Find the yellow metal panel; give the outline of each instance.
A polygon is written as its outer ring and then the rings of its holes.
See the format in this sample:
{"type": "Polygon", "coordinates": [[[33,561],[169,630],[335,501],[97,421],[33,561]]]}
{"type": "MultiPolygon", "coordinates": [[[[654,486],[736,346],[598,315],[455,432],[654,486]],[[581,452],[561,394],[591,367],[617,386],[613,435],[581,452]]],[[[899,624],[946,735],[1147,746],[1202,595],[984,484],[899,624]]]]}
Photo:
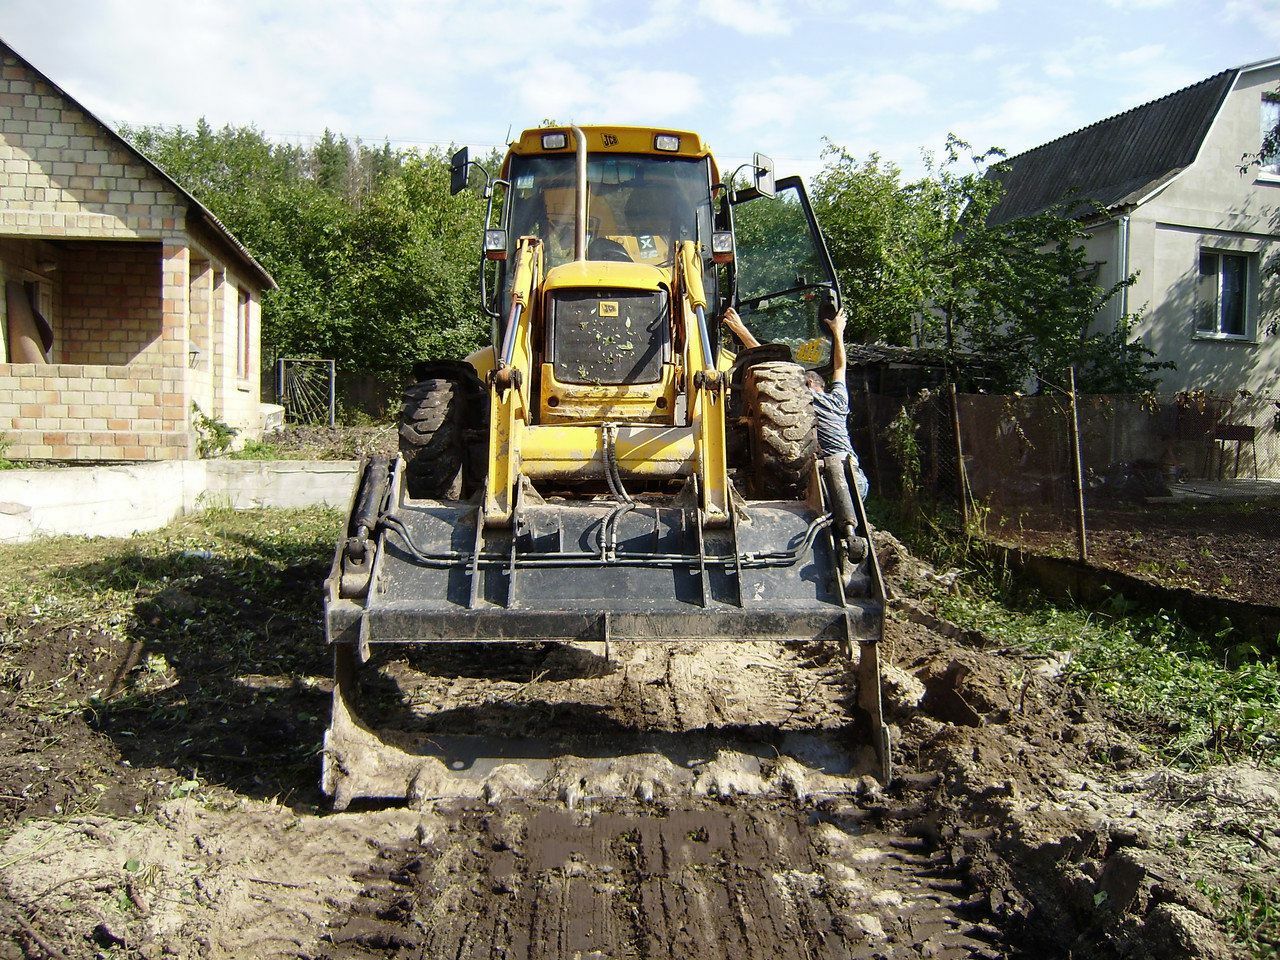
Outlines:
{"type": "MultiPolygon", "coordinates": [[[[603,427],[595,425],[538,425],[529,427],[523,432],[521,452],[521,472],[532,478],[597,478],[603,476],[603,427]]],[[[616,451],[620,472],[626,475],[657,477],[685,476],[692,472],[695,459],[694,430],[689,427],[630,424],[619,424],[616,429],[616,451]]]]}
{"type": "Polygon", "coordinates": [[[572,261],[552,268],[547,273],[543,286],[545,290],[568,288],[615,288],[645,290],[656,290],[669,283],[670,275],[669,271],[645,264],[602,261],[572,261]]]}
{"type": "Polygon", "coordinates": [[[640,420],[672,424],[677,393],[676,384],[677,372],[674,364],[663,364],[661,381],[653,384],[623,385],[561,383],[556,379],[553,364],[543,362],[541,366],[539,410],[539,423],[630,421],[640,420]]]}
{"type": "Polygon", "coordinates": [[[485,381],[490,371],[494,369],[496,365],[495,352],[493,346],[485,346],[474,351],[465,358],[466,362],[473,366],[481,380],[485,381]]]}
{"type": "MultiPolygon", "coordinates": [[[[586,126],[581,128],[586,135],[589,153],[635,153],[680,157],[704,157],[710,155],[710,151],[697,133],[662,128],[611,125],[607,126],[586,126]],[[654,138],[659,134],[674,135],[680,138],[679,151],[659,151],[654,145],[654,138]]],[[[574,134],[569,127],[550,127],[524,130],[518,139],[510,144],[510,154],[564,154],[573,156],[576,146],[574,134]],[[549,133],[565,133],[566,147],[554,150],[543,150],[542,137],[549,133]]]]}

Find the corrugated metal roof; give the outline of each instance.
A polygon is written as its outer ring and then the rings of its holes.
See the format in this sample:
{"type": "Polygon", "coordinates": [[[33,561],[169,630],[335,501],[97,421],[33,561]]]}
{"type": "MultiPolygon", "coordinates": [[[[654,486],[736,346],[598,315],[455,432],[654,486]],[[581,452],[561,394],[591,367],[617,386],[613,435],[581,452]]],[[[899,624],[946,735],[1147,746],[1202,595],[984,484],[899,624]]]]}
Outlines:
{"type": "Polygon", "coordinates": [[[989,224],[998,224],[1043,211],[1060,202],[1076,197],[1110,208],[1136,202],[1160,184],[1193,162],[1212,122],[1240,70],[1235,67],[1163,97],[1099,121],[1007,160],[1002,169],[991,173],[1005,185],[1005,194],[988,219],[989,224]]]}
{"type": "Polygon", "coordinates": [[[14,57],[64,99],[95,122],[171,186],[186,200],[189,206],[189,212],[204,220],[213,230],[215,234],[229,245],[233,253],[268,289],[275,289],[277,285],[269,273],[217,216],[157,164],[69,93],[30,62],[0,37],[0,50],[14,57]]]}

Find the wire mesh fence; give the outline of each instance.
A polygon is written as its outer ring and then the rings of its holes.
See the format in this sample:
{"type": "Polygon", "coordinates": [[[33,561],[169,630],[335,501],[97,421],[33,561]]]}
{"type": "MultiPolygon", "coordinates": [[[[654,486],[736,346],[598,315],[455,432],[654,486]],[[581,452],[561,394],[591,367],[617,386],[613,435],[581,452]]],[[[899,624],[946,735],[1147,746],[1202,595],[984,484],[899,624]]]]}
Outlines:
{"type": "Polygon", "coordinates": [[[276,361],[275,393],[279,403],[284,407],[285,422],[290,423],[334,425],[336,417],[336,377],[335,362],[331,360],[281,358],[276,361]]]}
{"type": "Polygon", "coordinates": [[[1280,400],[1252,395],[1220,396],[1200,392],[1150,396],[1079,396],[1073,406],[1070,390],[1020,396],[925,391],[912,397],[888,397],[863,390],[850,427],[875,491],[891,500],[919,498],[949,501],[962,510],[971,530],[988,539],[1032,551],[1072,557],[1138,574],[1162,583],[1271,604],[1280,604],[1280,400]]]}

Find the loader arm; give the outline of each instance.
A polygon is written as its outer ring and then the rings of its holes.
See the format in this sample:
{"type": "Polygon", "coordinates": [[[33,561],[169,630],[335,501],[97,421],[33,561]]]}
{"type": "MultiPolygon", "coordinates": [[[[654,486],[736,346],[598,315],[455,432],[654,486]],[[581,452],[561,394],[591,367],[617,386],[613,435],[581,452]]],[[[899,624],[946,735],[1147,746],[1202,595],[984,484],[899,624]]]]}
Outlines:
{"type": "Polygon", "coordinates": [[[543,271],[543,249],[541,241],[533,237],[522,237],[517,243],[512,294],[497,365],[489,377],[491,419],[488,446],[488,462],[483,514],[486,526],[509,526],[512,517],[514,492],[520,478],[520,449],[532,404],[529,396],[533,359],[530,332],[535,313],[539,308],[537,292],[540,288],[543,271]]]}
{"type": "Polygon", "coordinates": [[[727,379],[717,370],[706,315],[708,304],[702,280],[702,265],[697,242],[688,240],[679,243],[677,261],[682,292],[681,304],[686,333],[684,358],[689,395],[689,409],[694,428],[695,453],[705,524],[711,528],[728,524],[731,507],[728,473],[726,428],[727,379]]]}

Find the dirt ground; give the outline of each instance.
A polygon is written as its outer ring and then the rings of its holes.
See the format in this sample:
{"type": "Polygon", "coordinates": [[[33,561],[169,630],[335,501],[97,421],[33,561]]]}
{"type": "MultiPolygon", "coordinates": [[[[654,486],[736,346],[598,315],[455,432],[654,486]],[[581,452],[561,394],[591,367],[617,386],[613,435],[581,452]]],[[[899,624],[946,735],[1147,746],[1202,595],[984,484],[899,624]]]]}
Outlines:
{"type": "Polygon", "coordinates": [[[393,455],[398,451],[398,439],[395,424],[377,423],[359,426],[339,424],[335,426],[290,423],[282,430],[263,439],[238,456],[251,459],[287,459],[350,460],[378,454],[393,455]]]}
{"type": "MultiPolygon", "coordinates": [[[[1093,505],[1086,510],[1090,562],[1169,586],[1185,587],[1204,594],[1264,604],[1280,605],[1280,579],[1276,575],[1276,558],[1280,550],[1280,498],[1240,502],[1220,503],[1093,505]]],[[[1001,542],[1068,555],[1075,555],[1075,531],[1061,511],[1054,516],[1030,509],[1019,511],[1005,510],[1003,524],[997,515],[987,522],[993,537],[1001,542]]]]}
{"type": "Polygon", "coordinates": [[[616,648],[534,645],[386,661],[371,679],[387,710],[410,718],[424,736],[594,736],[629,752],[635,739],[691,747],[631,753],[624,779],[557,774],[533,781],[496,767],[476,793],[439,791],[416,804],[328,812],[316,787],[320,736],[327,718],[328,665],[320,640],[317,596],[325,562],[260,541],[254,548],[270,558],[251,592],[236,588],[237,566],[197,568],[177,550],[165,563],[167,588],[120,612],[129,629],[97,631],[38,612],[0,624],[4,644],[28,653],[0,676],[0,957],[614,958],[637,957],[1231,957],[1213,890],[1251,878],[1268,887],[1280,870],[1280,775],[1232,765],[1191,773],[1162,768],[1106,711],[1060,680],[1061,662],[1004,649],[939,619],[919,589],[933,574],[885,536],[880,548],[900,595],[885,647],[886,695],[895,733],[897,778],[885,791],[860,773],[851,671],[833,649],[767,643],[663,644],[616,648]],[[217,639],[200,633],[213,610],[228,630],[217,639]]]}

